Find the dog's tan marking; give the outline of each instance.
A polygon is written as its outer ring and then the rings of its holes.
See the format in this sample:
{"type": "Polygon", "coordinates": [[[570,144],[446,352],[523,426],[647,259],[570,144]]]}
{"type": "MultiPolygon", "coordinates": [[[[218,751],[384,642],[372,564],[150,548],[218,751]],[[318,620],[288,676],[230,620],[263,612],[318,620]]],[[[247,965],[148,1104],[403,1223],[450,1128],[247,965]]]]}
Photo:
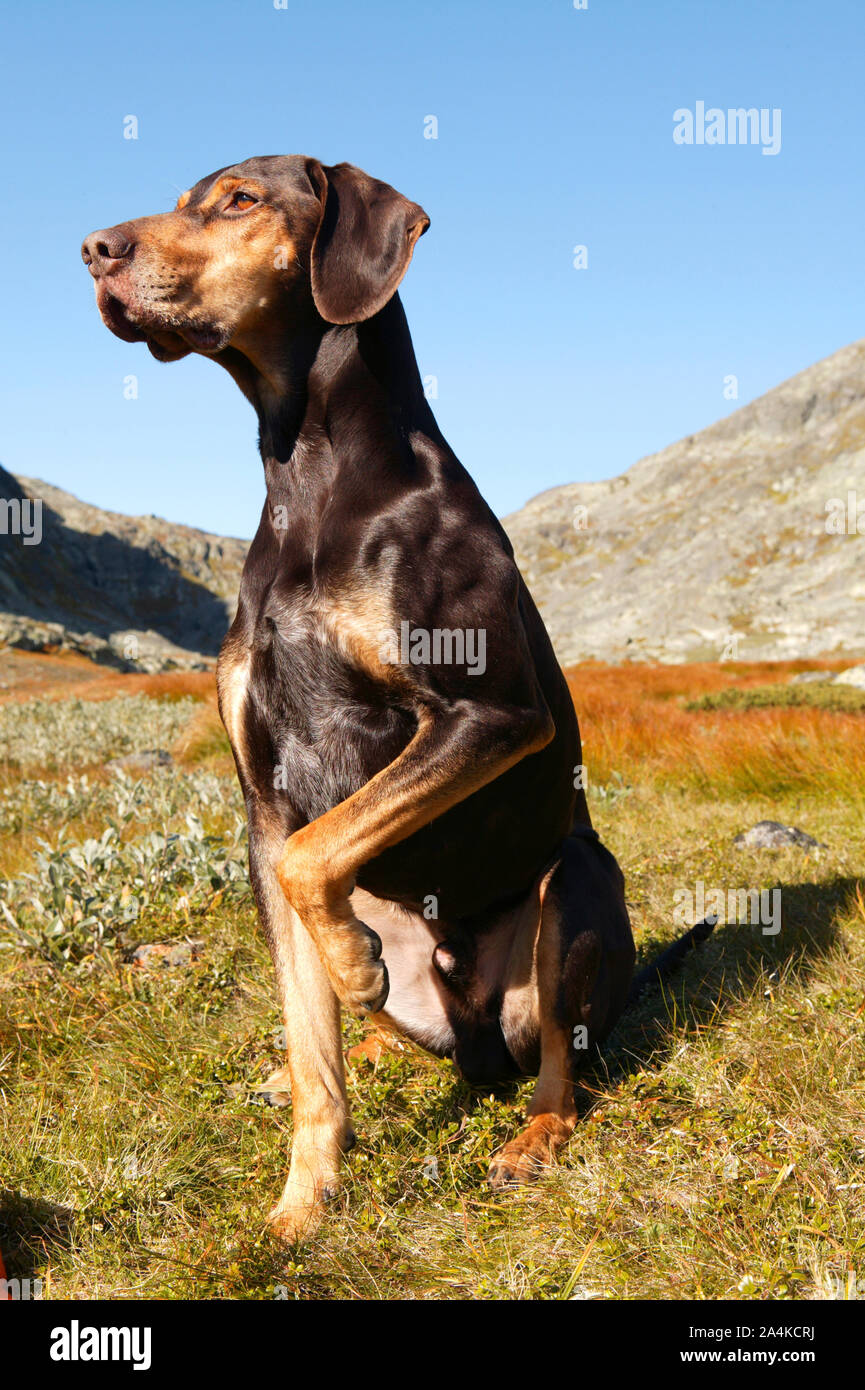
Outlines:
{"type": "Polygon", "coordinates": [[[377,681],[393,688],[410,688],[399,663],[389,659],[390,636],[398,629],[399,623],[393,612],[389,599],[374,590],[362,593],[341,595],[322,613],[321,620],[326,634],[346,659],[377,681]]]}
{"type": "Polygon", "coordinates": [[[289,313],[289,299],[301,304],[312,301],[294,241],[279,210],[263,202],[248,214],[232,217],[215,216],[201,219],[234,189],[247,188],[253,194],[261,191],[256,182],[232,177],[220,180],[201,203],[190,206],[191,190],[182,194],[173,211],[137,220],[136,257],[127,274],[134,315],[158,316],[160,323],[149,322],[150,337],[181,356],[192,346],[182,336],[190,324],[222,333],[277,389],[286,387],[281,377],[280,352],[285,330],[279,311],[289,313]],[[152,285],[170,286],[170,295],[152,290],[152,285]]]}
{"type": "Polygon", "coordinates": [[[229,649],[220,659],[217,670],[218,699],[220,716],[228,734],[239,767],[244,768],[246,764],[246,744],[244,718],[252,654],[248,651],[236,655],[229,649]]]}

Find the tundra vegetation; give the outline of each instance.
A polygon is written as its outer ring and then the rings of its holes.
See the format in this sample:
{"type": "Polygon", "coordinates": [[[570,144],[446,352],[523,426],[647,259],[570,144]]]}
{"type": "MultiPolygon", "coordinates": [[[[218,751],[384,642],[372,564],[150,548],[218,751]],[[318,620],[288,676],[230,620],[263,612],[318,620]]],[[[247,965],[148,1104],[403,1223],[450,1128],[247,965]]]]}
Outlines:
{"type": "MultiPolygon", "coordinates": [[[[727,922],[667,987],[648,989],[580,1076],[578,1130],[558,1167],[538,1186],[494,1195],[484,1185],[489,1154],[516,1130],[530,1081],[489,1093],[471,1089],[451,1067],[409,1046],[353,1055],[347,1073],[359,1144],[347,1162],[345,1193],[312,1240],[286,1253],[270,1244],[264,1218],[283,1181],[292,1110],[267,1104],[260,1083],[283,1059],[271,969],[246,882],[243,809],[208,675],[103,676],[70,683],[60,657],[23,702],[8,690],[0,718],[0,1248],[10,1277],[41,1278],[44,1298],[189,1298],[819,1298],[860,1285],[865,1269],[865,965],[865,714],[859,701],[836,702],[819,681],[788,686],[792,673],[822,664],[578,666],[569,675],[583,730],[591,814],[626,872],[630,910],[643,962],[678,933],[674,894],[699,882],[782,892],[782,930],[773,935],[727,922]],[[822,847],[743,853],[732,838],[765,817],[803,827],[822,847]],[[112,759],[159,748],[172,752],[171,765],[106,767],[112,759]],[[135,953],[144,944],[196,943],[174,955],[135,953]]],[[[366,1036],[361,1022],[345,1019],[346,1052],[366,1036]]]]}

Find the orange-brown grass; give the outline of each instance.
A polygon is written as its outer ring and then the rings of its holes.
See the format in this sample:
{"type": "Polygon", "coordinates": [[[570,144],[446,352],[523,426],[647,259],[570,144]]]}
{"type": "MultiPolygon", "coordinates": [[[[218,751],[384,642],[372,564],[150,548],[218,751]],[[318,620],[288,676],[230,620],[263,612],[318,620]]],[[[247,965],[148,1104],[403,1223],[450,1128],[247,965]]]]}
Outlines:
{"type": "Polygon", "coordinates": [[[580,721],[588,779],[592,785],[607,783],[615,772],[626,780],[659,786],[688,786],[718,796],[755,796],[807,790],[859,798],[865,795],[865,718],[861,715],[810,708],[723,710],[686,710],[683,701],[734,685],[745,688],[781,681],[802,669],[835,669],[844,662],[745,663],[607,666],[590,661],[569,669],[566,674],[580,721]]]}
{"type": "Polygon", "coordinates": [[[113,671],[74,653],[27,652],[5,648],[0,654],[6,687],[0,690],[0,703],[17,703],[34,699],[52,700],[61,699],[104,700],[123,694],[143,694],[157,698],[180,698],[187,696],[202,699],[215,698],[215,671],[174,671],[152,674],[113,671]]]}
{"type": "MultiPolygon", "coordinates": [[[[65,697],[93,700],[109,699],[123,694],[144,694],[154,698],[179,699],[188,696],[201,699],[215,698],[215,673],[211,671],[173,671],[149,675],[132,673],[110,672],[95,679],[87,680],[62,692],[65,697]]],[[[44,698],[52,698],[49,692],[44,698]]]]}

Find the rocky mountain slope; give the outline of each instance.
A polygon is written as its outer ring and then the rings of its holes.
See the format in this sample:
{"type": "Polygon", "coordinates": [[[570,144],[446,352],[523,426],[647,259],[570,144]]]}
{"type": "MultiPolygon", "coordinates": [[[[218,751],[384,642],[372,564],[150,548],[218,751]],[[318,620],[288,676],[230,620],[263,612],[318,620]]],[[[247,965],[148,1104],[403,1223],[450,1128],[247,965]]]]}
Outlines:
{"type": "Polygon", "coordinates": [[[786,659],[835,653],[865,654],[865,534],[856,533],[856,506],[865,532],[865,339],[816,364],[716,424],[645,459],[612,481],[566,485],[541,494],[503,522],[514,544],[518,560],[547,623],[561,660],[650,658],[659,660],[786,659]],[[847,508],[849,492],[857,493],[847,516],[831,504],[835,499],[847,508]]]}
{"type": "Polygon", "coordinates": [[[148,671],[176,668],[199,668],[211,663],[232,617],[248,542],[217,536],[152,517],[130,517],[94,507],[40,480],[16,477],[0,469],[0,643],[37,650],[53,648],[78,651],[121,669],[148,671]],[[27,500],[42,500],[40,543],[24,543],[36,520],[27,500]],[[24,505],[25,534],[11,534],[24,505]]]}

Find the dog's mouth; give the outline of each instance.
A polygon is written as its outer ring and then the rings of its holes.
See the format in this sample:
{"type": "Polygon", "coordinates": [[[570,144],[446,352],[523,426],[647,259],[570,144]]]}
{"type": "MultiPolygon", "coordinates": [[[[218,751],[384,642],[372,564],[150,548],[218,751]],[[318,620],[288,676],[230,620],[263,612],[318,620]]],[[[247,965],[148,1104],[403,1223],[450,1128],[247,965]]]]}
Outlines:
{"type": "Polygon", "coordinates": [[[229,335],[227,331],[215,325],[189,322],[175,322],[156,312],[124,301],[103,282],[97,286],[97,306],[104,323],[114,335],[126,342],[146,342],[153,356],[164,362],[178,360],[193,350],[211,356],[227,346],[229,335]]]}
{"type": "Polygon", "coordinates": [[[97,305],[104,323],[117,337],[126,342],[144,341],[146,337],[145,333],[135,326],[130,318],[122,301],[108,291],[104,283],[97,286],[97,305]]]}

